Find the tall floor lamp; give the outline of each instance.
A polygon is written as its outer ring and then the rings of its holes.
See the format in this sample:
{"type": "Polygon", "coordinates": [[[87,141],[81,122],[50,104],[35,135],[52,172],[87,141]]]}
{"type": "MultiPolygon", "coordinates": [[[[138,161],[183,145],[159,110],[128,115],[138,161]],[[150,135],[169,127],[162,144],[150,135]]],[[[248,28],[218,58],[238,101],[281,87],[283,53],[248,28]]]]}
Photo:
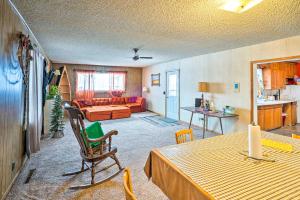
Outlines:
{"type": "Polygon", "coordinates": [[[199,82],[198,85],[198,91],[201,92],[202,92],[201,102],[201,106],[203,109],[204,105],[204,94],[202,93],[207,92],[208,92],[208,83],[206,82],[199,82]]]}

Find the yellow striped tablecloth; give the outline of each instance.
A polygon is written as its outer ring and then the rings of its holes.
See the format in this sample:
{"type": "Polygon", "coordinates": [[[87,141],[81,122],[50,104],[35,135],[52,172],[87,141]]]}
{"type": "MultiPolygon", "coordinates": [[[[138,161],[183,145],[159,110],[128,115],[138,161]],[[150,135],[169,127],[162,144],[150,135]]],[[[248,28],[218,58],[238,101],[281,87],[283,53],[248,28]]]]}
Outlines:
{"type": "Polygon", "coordinates": [[[286,152],[268,147],[263,147],[264,153],[268,155],[268,159],[276,160],[275,162],[257,161],[252,159],[248,159],[240,153],[248,149],[247,133],[235,133],[182,144],[169,146],[154,150],[150,154],[145,167],[145,172],[149,179],[152,177],[152,181],[172,200],[226,199],[230,200],[239,199],[247,199],[256,200],[268,199],[272,200],[281,199],[300,199],[300,140],[265,132],[262,132],[263,137],[277,141],[292,144],[294,149],[293,152],[286,152]]]}

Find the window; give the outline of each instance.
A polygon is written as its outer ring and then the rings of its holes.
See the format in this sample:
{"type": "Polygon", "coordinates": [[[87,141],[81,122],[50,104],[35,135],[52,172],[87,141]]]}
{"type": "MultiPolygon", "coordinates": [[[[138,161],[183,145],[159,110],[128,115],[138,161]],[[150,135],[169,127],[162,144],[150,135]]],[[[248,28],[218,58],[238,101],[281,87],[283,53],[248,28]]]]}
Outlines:
{"type": "MultiPolygon", "coordinates": [[[[126,72],[106,72],[102,73],[100,72],[96,72],[91,75],[90,76],[93,82],[93,86],[95,91],[114,91],[116,90],[125,91],[126,83],[126,72]]],[[[83,72],[77,72],[77,90],[80,91],[84,90],[85,86],[86,82],[85,84],[88,75],[83,72]]]]}

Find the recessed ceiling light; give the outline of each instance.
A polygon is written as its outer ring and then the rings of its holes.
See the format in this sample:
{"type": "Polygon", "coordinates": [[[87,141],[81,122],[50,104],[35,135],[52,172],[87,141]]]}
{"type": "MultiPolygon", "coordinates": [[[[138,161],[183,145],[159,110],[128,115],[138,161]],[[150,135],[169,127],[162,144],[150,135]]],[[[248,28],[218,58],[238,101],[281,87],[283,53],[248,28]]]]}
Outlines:
{"type": "Polygon", "coordinates": [[[264,0],[228,0],[225,4],[220,7],[220,9],[222,9],[228,11],[237,13],[241,13],[246,11],[257,5],[263,1],[264,0]]]}

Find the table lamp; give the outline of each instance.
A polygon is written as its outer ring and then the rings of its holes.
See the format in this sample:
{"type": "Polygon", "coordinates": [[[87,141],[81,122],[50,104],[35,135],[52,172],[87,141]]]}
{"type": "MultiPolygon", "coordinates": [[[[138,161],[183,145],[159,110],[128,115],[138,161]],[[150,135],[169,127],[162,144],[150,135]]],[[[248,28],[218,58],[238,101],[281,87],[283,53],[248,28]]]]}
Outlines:
{"type": "Polygon", "coordinates": [[[204,93],[203,95],[204,92],[208,92],[208,83],[206,82],[199,82],[198,85],[198,91],[201,92],[202,92],[202,95],[201,100],[202,98],[201,107],[205,106],[204,105],[204,93]]]}
{"type": "Polygon", "coordinates": [[[149,88],[145,86],[142,87],[142,92],[146,92],[145,93],[149,92],[149,88]]]}

